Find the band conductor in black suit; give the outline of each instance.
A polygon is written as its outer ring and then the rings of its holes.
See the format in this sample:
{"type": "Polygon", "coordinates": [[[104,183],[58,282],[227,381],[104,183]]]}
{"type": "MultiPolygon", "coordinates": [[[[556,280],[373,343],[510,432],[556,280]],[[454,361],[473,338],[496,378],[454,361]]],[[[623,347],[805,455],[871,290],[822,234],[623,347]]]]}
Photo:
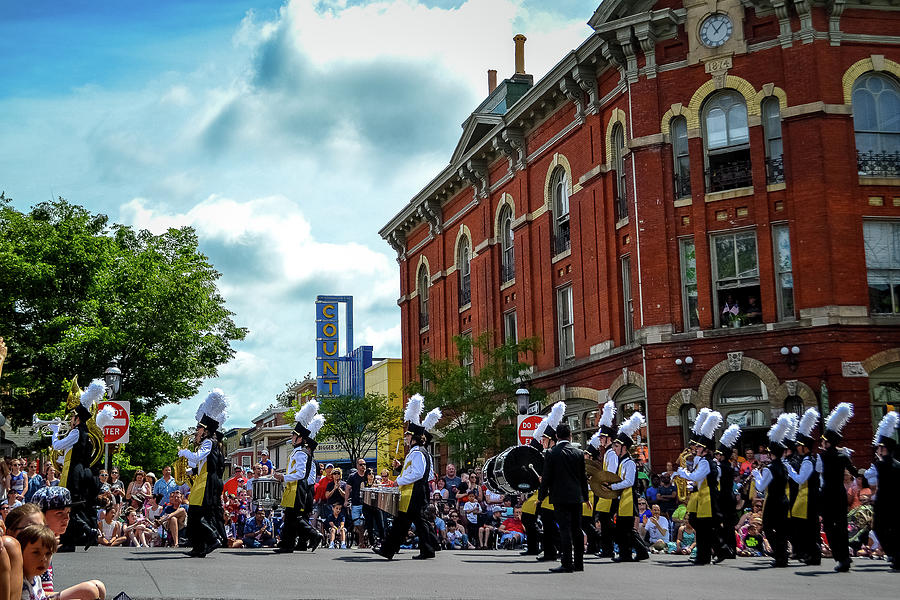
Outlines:
{"type": "Polygon", "coordinates": [[[588,498],[588,488],[585,470],[584,452],[570,444],[571,432],[568,423],[561,423],[556,430],[558,441],[545,460],[539,495],[539,502],[548,495],[555,509],[555,517],[559,527],[560,537],[560,554],[561,566],[549,569],[553,572],[564,572],[583,571],[583,558],[584,550],[581,520],[583,504],[588,498]]]}

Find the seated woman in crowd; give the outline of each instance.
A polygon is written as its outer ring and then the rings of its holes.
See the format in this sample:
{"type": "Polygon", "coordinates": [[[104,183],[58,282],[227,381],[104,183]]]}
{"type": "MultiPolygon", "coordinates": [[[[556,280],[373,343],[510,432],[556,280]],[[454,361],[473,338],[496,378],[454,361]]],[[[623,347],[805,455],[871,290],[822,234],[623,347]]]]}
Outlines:
{"type": "Polygon", "coordinates": [[[689,555],[693,558],[696,554],[696,532],[688,521],[684,521],[678,531],[676,543],[676,554],[689,555]]]}
{"type": "Polygon", "coordinates": [[[100,545],[109,546],[120,546],[128,539],[122,533],[122,524],[117,518],[117,510],[108,505],[103,517],[99,522],[99,535],[98,540],[100,545]]]}
{"type": "Polygon", "coordinates": [[[124,510],[125,524],[122,533],[129,542],[129,545],[136,547],[149,547],[148,538],[148,526],[142,515],[140,515],[134,508],[130,507],[124,510]]]}

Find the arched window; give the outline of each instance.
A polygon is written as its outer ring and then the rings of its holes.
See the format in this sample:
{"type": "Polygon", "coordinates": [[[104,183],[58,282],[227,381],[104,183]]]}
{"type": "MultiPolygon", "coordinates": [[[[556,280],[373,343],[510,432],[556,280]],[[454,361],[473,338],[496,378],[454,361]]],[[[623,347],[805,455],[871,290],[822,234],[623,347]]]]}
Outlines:
{"type": "Polygon", "coordinates": [[[471,275],[470,271],[471,251],[469,244],[468,238],[464,238],[460,241],[457,253],[457,259],[459,278],[459,307],[469,305],[471,301],[471,275]]]}
{"type": "Polygon", "coordinates": [[[766,385],[753,373],[744,370],[727,373],[717,382],[713,392],[713,409],[719,411],[725,419],[724,426],[737,423],[742,429],[741,440],[743,447],[755,448],[767,443],[766,433],[770,425],[770,405],[766,385]]]}
{"type": "Polygon", "coordinates": [[[766,140],[766,158],[767,184],[784,183],[783,148],[779,98],[769,97],[762,104],[763,123],[766,140]]]}
{"type": "MultiPolygon", "coordinates": [[[[618,390],[613,399],[617,406],[616,415],[616,421],[619,425],[636,412],[640,412],[646,418],[648,414],[646,408],[646,397],[643,389],[633,384],[628,384],[618,390]]],[[[631,450],[632,456],[641,456],[645,462],[649,462],[649,430],[646,422],[632,437],[635,443],[631,450]]]]}
{"type": "Polygon", "coordinates": [[[784,406],[784,411],[787,413],[793,413],[798,415],[802,415],[804,411],[804,407],[802,399],[798,396],[794,395],[795,396],[789,396],[785,399],[784,406]]]}
{"type": "Polygon", "coordinates": [[[417,279],[417,291],[419,299],[419,313],[420,329],[428,327],[429,323],[429,308],[428,304],[429,296],[429,276],[427,267],[424,264],[420,267],[417,279]]]}
{"type": "Polygon", "coordinates": [[[557,167],[551,176],[551,193],[554,224],[553,237],[553,253],[558,254],[569,249],[570,245],[569,201],[568,192],[568,180],[566,172],[562,167],[557,167]]]}
{"type": "Polygon", "coordinates": [[[687,122],[685,117],[681,116],[673,119],[670,126],[674,163],[674,171],[675,199],[691,196],[690,167],[687,127],[687,122]]]}
{"type": "Polygon", "coordinates": [[[703,131],[706,153],[707,175],[706,180],[707,192],[714,192],[750,186],[752,182],[749,143],[748,113],[744,97],[734,90],[725,90],[714,95],[705,103],[702,115],[703,131]]]}
{"type": "Polygon", "coordinates": [[[691,431],[696,419],[698,412],[696,407],[692,404],[685,404],[680,409],[680,415],[683,443],[684,447],[687,448],[691,435],[691,431]]]}
{"type": "Polygon", "coordinates": [[[855,135],[858,158],[859,174],[882,177],[900,177],[900,86],[896,80],[880,73],[870,73],[862,76],[854,83],[852,97],[855,135]]]}
{"type": "Polygon", "coordinates": [[[616,220],[621,220],[628,216],[625,162],[624,158],[625,150],[625,140],[624,129],[621,124],[616,124],[613,129],[613,164],[616,172],[615,207],[615,216],[616,220]]]}
{"type": "Polygon", "coordinates": [[[513,239],[512,220],[513,220],[511,207],[507,204],[501,209],[499,221],[500,230],[501,260],[501,283],[505,283],[515,278],[515,268],[513,239]]]}

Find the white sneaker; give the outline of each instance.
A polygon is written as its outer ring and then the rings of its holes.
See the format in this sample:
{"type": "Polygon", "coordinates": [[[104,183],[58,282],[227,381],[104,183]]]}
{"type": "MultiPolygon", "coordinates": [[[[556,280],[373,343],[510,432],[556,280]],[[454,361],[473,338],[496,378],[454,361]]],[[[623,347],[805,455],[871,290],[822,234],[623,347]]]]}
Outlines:
{"type": "Polygon", "coordinates": [[[331,542],[329,546],[330,549],[334,549],[335,547],[335,542],[331,542]]]}
{"type": "Polygon", "coordinates": [[[340,544],[340,548],[342,549],[346,549],[346,544],[347,543],[343,542],[340,544]]]}

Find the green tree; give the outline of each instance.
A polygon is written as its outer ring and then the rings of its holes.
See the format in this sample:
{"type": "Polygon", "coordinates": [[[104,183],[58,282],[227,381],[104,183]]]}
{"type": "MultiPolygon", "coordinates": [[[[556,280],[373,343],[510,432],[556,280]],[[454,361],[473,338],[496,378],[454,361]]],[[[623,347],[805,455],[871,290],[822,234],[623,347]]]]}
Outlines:
{"type": "MultiPolygon", "coordinates": [[[[392,431],[403,425],[402,410],[390,406],[389,398],[383,394],[369,393],[361,397],[349,396],[319,397],[318,401],[320,405],[319,411],[326,419],[323,428],[317,436],[317,440],[327,439],[339,445],[349,456],[354,463],[357,458],[366,456],[377,444],[379,439],[385,437],[392,431]]],[[[286,417],[291,423],[300,404],[295,404],[294,409],[287,412],[286,417]]]]}
{"type": "MultiPolygon", "coordinates": [[[[529,388],[530,364],[521,360],[539,349],[540,341],[537,337],[492,347],[489,332],[474,339],[468,336],[453,337],[458,356],[446,359],[433,359],[427,354],[422,355],[418,370],[420,381],[410,383],[407,387],[408,393],[421,393],[425,398],[427,407],[440,406],[444,417],[438,427],[443,436],[441,440],[449,445],[451,459],[462,465],[471,466],[490,449],[498,449],[515,443],[515,391],[521,387],[529,388]],[[481,367],[477,371],[471,366],[478,357],[481,367]],[[427,381],[428,385],[423,389],[422,381],[427,381]]],[[[540,401],[546,395],[539,387],[531,390],[531,401],[540,401]]]]}
{"type": "Polygon", "coordinates": [[[132,415],[130,423],[129,440],[115,455],[113,461],[124,475],[132,476],[134,471],[140,468],[147,472],[153,471],[157,477],[161,477],[163,467],[167,465],[171,466],[177,457],[178,441],[175,436],[167,432],[164,427],[165,416],[157,418],[146,414],[132,415]]]}
{"type": "Polygon", "coordinates": [[[131,401],[133,413],[153,414],[158,407],[195,395],[204,379],[217,376],[217,369],[235,354],[230,342],[243,339],[248,331],[236,325],[216,285],[220,275],[198,249],[198,238],[192,228],[171,229],[160,235],[120,225],[109,225],[106,215],[96,214],[62,199],[36,205],[26,214],[13,209],[10,199],[0,193],[0,332],[10,349],[4,370],[3,412],[18,426],[30,421],[32,413],[52,410],[59,401],[58,386],[62,380],[78,373],[83,388],[91,378],[101,375],[109,359],[117,357],[123,373],[123,400],[131,401]]]}

